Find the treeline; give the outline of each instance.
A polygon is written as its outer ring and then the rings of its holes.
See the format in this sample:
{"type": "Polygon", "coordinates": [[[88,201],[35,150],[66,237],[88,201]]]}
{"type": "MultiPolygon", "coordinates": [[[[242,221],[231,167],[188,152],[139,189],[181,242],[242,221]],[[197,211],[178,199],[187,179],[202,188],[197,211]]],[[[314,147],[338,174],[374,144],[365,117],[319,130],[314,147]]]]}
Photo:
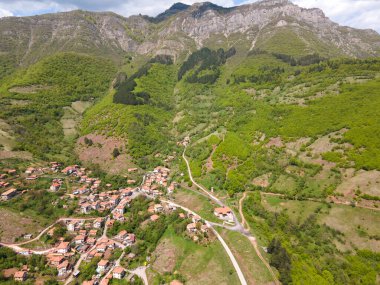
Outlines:
{"type": "Polygon", "coordinates": [[[291,65],[292,66],[305,66],[315,64],[317,64],[323,61],[327,60],[316,53],[297,58],[294,57],[286,54],[274,53],[271,54],[278,59],[282,60],[282,61],[291,65]]]}
{"type": "Polygon", "coordinates": [[[236,54],[236,50],[234,47],[226,51],[219,49],[215,51],[208,48],[203,48],[191,54],[187,60],[183,63],[179,70],[178,75],[178,80],[182,79],[186,73],[190,71],[199,65],[197,69],[192,71],[192,73],[186,78],[187,82],[191,83],[195,83],[212,84],[219,78],[220,74],[219,66],[223,65],[226,61],[229,58],[236,54]]]}
{"type": "Polygon", "coordinates": [[[285,73],[285,69],[281,67],[263,66],[259,67],[259,72],[251,75],[233,75],[234,81],[235,83],[248,82],[246,81],[257,84],[271,83],[279,81],[281,78],[281,74],[285,73]]]}
{"type": "Polygon", "coordinates": [[[130,105],[142,105],[149,104],[151,96],[148,92],[134,92],[136,85],[137,87],[136,79],[140,78],[147,75],[150,69],[154,63],[158,63],[166,65],[170,65],[173,64],[173,60],[171,56],[165,55],[158,55],[151,59],[148,63],[144,65],[135,73],[129,78],[123,73],[119,74],[116,79],[116,83],[114,86],[116,89],[116,93],[114,94],[113,101],[115,103],[130,105]]]}
{"type": "Polygon", "coordinates": [[[252,56],[264,54],[269,54],[282,61],[292,66],[306,66],[319,63],[327,60],[326,58],[322,57],[318,54],[317,53],[311,54],[297,58],[287,54],[277,53],[271,53],[264,50],[258,49],[260,48],[256,48],[248,52],[247,56],[252,56]]]}

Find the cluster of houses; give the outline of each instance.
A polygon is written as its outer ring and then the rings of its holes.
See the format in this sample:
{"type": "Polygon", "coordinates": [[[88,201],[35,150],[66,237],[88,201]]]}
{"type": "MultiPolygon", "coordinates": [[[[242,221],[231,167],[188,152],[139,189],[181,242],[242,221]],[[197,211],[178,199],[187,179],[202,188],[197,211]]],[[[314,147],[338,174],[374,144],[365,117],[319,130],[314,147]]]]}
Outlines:
{"type": "Polygon", "coordinates": [[[83,214],[88,214],[94,211],[103,212],[108,210],[112,212],[114,220],[115,219],[123,222],[124,216],[124,211],[125,207],[129,206],[131,201],[131,197],[133,193],[136,189],[132,188],[123,189],[108,191],[97,194],[82,195],[79,202],[80,212],[83,214]]]}
{"type": "Polygon", "coordinates": [[[1,200],[4,201],[10,200],[12,198],[18,194],[18,192],[16,188],[9,188],[11,185],[9,178],[12,177],[12,179],[15,175],[16,177],[17,171],[16,169],[5,169],[4,168],[3,173],[0,174],[0,188],[5,188],[5,190],[1,195],[1,200]]]}
{"type": "Polygon", "coordinates": [[[170,171],[171,170],[165,167],[159,166],[154,169],[153,172],[148,173],[145,177],[145,180],[141,188],[142,192],[146,193],[144,194],[152,195],[153,197],[157,197],[163,195],[163,193],[159,190],[162,189],[166,189],[167,193],[170,194],[174,192],[176,186],[177,186],[176,182],[172,182],[169,186],[168,183],[168,179],[170,171]]]}
{"type": "MultiPolygon", "coordinates": [[[[209,228],[202,220],[200,216],[191,214],[192,213],[188,213],[188,218],[191,218],[192,223],[187,224],[186,229],[188,234],[193,240],[197,242],[199,239],[200,235],[204,235],[209,233],[209,228]]],[[[182,214],[183,216],[185,215],[183,214],[182,214]]]]}
{"type": "Polygon", "coordinates": [[[73,165],[65,167],[62,171],[60,172],[69,176],[73,176],[79,178],[79,183],[83,185],[74,191],[73,194],[76,195],[80,195],[97,190],[100,186],[102,181],[100,179],[96,178],[92,178],[88,176],[92,172],[87,172],[86,168],[81,167],[78,165],[73,165]]]}
{"type": "MultiPolygon", "coordinates": [[[[17,175],[17,169],[4,169],[0,176],[0,188],[8,188],[1,195],[1,200],[5,201],[9,200],[14,197],[19,193],[15,187],[11,188],[11,180],[17,179],[21,177],[27,181],[31,181],[36,180],[42,175],[48,173],[52,173],[58,172],[59,168],[61,164],[57,162],[50,162],[48,167],[33,167],[31,166],[27,168],[22,176],[17,175]]],[[[59,190],[62,181],[54,180],[50,189],[55,191],[59,190]]],[[[16,184],[21,185],[20,181],[17,182],[13,181],[14,187],[16,184]]]]}

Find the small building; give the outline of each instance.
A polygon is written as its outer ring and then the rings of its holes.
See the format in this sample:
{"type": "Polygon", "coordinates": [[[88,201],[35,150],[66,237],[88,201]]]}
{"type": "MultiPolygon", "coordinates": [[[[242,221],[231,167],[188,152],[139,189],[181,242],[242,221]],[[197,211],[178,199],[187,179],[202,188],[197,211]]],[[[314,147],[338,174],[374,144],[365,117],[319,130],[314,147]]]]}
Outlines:
{"type": "Polygon", "coordinates": [[[206,225],[202,225],[201,228],[201,232],[206,233],[209,231],[209,227],[206,225]]]}
{"type": "Polygon", "coordinates": [[[62,242],[58,245],[57,250],[57,252],[63,254],[65,254],[69,252],[70,250],[70,246],[69,242],[62,242]]]}
{"type": "Polygon", "coordinates": [[[103,259],[98,262],[98,266],[96,271],[99,273],[101,273],[107,270],[107,268],[109,265],[109,261],[104,259],[103,259]]]}
{"type": "Polygon", "coordinates": [[[93,226],[94,228],[98,229],[102,228],[103,224],[103,220],[102,218],[98,218],[94,221],[93,226]]]}
{"type": "Polygon", "coordinates": [[[84,244],[86,238],[87,237],[83,235],[79,235],[74,238],[75,244],[84,244]]]}
{"type": "Polygon", "coordinates": [[[60,264],[57,267],[58,272],[58,276],[64,276],[68,273],[69,267],[69,262],[66,260],[64,261],[60,264]]]}
{"type": "Polygon", "coordinates": [[[25,271],[18,271],[16,272],[15,272],[14,276],[14,280],[18,282],[23,282],[27,280],[27,272],[25,271]]]}
{"type": "Polygon", "coordinates": [[[53,191],[58,191],[60,189],[61,185],[61,184],[57,182],[53,182],[50,187],[50,190],[53,191]]]}
{"type": "Polygon", "coordinates": [[[67,230],[70,231],[75,231],[76,225],[76,223],[74,222],[70,223],[68,223],[67,226],[67,230]]]}
{"type": "Polygon", "coordinates": [[[196,223],[191,223],[187,225],[187,231],[191,233],[193,233],[197,231],[197,227],[196,223]]]}
{"type": "Polygon", "coordinates": [[[197,223],[201,221],[201,217],[197,215],[195,215],[192,217],[192,221],[195,223],[197,223]]]}
{"type": "Polygon", "coordinates": [[[159,216],[155,214],[151,216],[150,215],[150,220],[154,222],[158,220],[159,218],[159,216]]]}
{"type": "Polygon", "coordinates": [[[118,279],[122,279],[124,277],[125,273],[125,271],[123,267],[117,266],[113,271],[113,278],[118,279]]]}
{"type": "Polygon", "coordinates": [[[154,212],[158,213],[163,211],[163,206],[160,204],[155,204],[154,207],[154,212]]]}
{"type": "Polygon", "coordinates": [[[17,189],[13,188],[10,189],[5,192],[1,194],[1,198],[3,201],[7,201],[11,199],[12,198],[17,195],[17,189]]]}
{"type": "Polygon", "coordinates": [[[230,208],[226,207],[221,207],[219,208],[215,208],[214,211],[214,215],[221,219],[228,220],[232,220],[232,212],[230,208]]]}
{"type": "Polygon", "coordinates": [[[85,203],[81,205],[81,213],[86,214],[87,214],[92,210],[92,206],[88,203],[85,203]]]}

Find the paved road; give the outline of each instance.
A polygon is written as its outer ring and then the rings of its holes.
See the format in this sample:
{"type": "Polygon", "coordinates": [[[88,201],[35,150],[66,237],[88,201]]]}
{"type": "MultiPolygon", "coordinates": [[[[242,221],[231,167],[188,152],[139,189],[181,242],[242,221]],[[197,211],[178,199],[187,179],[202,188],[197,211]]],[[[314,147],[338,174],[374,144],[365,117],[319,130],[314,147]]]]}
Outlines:
{"type": "Polygon", "coordinates": [[[0,245],[6,247],[13,249],[15,252],[19,253],[29,251],[29,253],[34,254],[40,255],[47,254],[55,250],[55,248],[52,248],[44,250],[37,250],[29,249],[21,247],[21,246],[38,240],[49,230],[55,225],[60,222],[65,221],[76,221],[93,220],[97,218],[60,218],[55,222],[44,229],[34,238],[27,241],[22,242],[18,243],[11,243],[13,244],[8,243],[4,243],[0,242],[0,245]]]}
{"type": "Polygon", "coordinates": [[[148,285],[148,281],[147,277],[146,272],[147,267],[145,266],[141,266],[133,270],[129,270],[127,271],[138,276],[144,281],[144,285],[148,285]]]}

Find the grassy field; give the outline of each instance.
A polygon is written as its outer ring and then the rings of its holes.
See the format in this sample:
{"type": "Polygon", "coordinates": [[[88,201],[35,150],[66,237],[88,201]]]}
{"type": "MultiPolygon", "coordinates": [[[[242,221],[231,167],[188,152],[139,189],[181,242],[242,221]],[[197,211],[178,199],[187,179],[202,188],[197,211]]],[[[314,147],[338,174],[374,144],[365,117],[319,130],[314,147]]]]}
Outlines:
{"type": "Polygon", "coordinates": [[[174,201],[179,204],[184,206],[200,215],[201,217],[206,219],[210,221],[219,222],[220,220],[216,218],[213,213],[214,209],[217,205],[210,200],[210,199],[199,193],[195,190],[191,190],[180,187],[174,195],[174,201]]]}
{"type": "Polygon", "coordinates": [[[43,227],[40,223],[42,222],[32,218],[24,213],[19,213],[10,209],[2,207],[0,209],[0,240],[3,242],[13,242],[16,238],[20,237],[25,234],[31,234],[35,235],[41,231],[43,227]]]}
{"type": "Polygon", "coordinates": [[[278,197],[263,195],[262,202],[263,206],[270,211],[279,212],[285,210],[289,217],[294,223],[301,224],[309,217],[318,212],[318,223],[327,225],[329,227],[338,231],[344,235],[344,238],[335,240],[336,245],[340,250],[344,251],[356,249],[367,249],[376,252],[380,251],[380,241],[378,237],[380,236],[380,229],[378,226],[380,222],[380,212],[367,209],[341,205],[328,205],[324,203],[309,201],[299,201],[282,199],[278,197]]]}
{"type": "Polygon", "coordinates": [[[164,235],[160,241],[154,254],[156,258],[152,266],[154,270],[163,273],[168,270],[172,272],[176,271],[186,278],[186,283],[191,285],[200,284],[217,284],[234,285],[240,284],[236,273],[227,255],[219,242],[215,241],[207,246],[199,245],[188,239],[176,235],[172,228],[168,228],[164,235]]]}
{"type": "Polygon", "coordinates": [[[231,231],[225,230],[219,230],[219,232],[230,248],[238,262],[249,285],[250,284],[269,284],[273,281],[269,271],[262,262],[257,255],[252,245],[248,239],[244,236],[239,233],[231,231]]]}

